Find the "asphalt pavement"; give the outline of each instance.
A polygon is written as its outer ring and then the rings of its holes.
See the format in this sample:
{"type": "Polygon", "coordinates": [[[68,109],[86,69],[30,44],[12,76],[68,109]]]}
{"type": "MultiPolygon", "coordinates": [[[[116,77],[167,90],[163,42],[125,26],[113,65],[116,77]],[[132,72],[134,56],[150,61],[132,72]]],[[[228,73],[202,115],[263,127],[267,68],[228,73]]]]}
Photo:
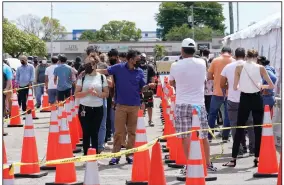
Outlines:
{"type": "MultiPolygon", "coordinates": [[[[269,178],[265,179],[259,178],[253,178],[253,173],[257,172],[257,168],[253,168],[253,157],[245,156],[241,159],[237,160],[237,166],[234,168],[230,168],[222,167],[222,164],[230,160],[232,147],[232,142],[223,144],[224,152],[218,159],[213,160],[214,165],[218,168],[217,172],[209,173],[209,176],[213,176],[217,177],[217,181],[206,182],[207,185],[276,185],[277,181],[277,178],[269,178]]],[[[100,184],[103,185],[121,185],[125,184],[126,180],[131,180],[131,173],[132,165],[127,164],[123,156],[119,165],[113,166],[109,166],[108,163],[109,159],[104,159],[99,161],[101,164],[99,168],[100,184]]],[[[19,162],[21,159],[22,146],[24,130],[24,127],[16,128],[7,128],[6,123],[3,130],[9,134],[4,137],[8,161],[9,162],[19,162]]],[[[49,126],[50,113],[37,113],[38,120],[33,120],[34,123],[39,160],[41,161],[45,161],[45,157],[46,151],[49,126]]],[[[150,141],[155,138],[162,135],[162,124],[160,118],[159,99],[155,99],[155,105],[153,119],[156,127],[147,127],[147,114],[145,117],[145,123],[147,130],[147,139],[150,141]]],[[[15,179],[15,185],[43,185],[47,182],[54,182],[55,178],[55,171],[50,171],[47,176],[36,179],[15,179]]],[[[178,170],[170,168],[165,165],[165,173],[167,181],[167,185],[180,185],[186,183],[177,181],[176,178],[178,170]]],[[[214,140],[211,144],[211,157],[215,157],[221,154],[221,147],[217,140],[214,140]]],[[[83,163],[76,163],[77,180],[82,182],[84,179],[85,168],[83,167],[83,163]]],[[[15,167],[15,173],[19,172],[19,167],[15,167]]],[[[79,157],[82,153],[74,154],[79,157]]],[[[280,158],[279,153],[277,153],[278,159],[280,158]]],[[[105,152],[110,152],[110,150],[106,150],[105,152]]],[[[106,148],[111,148],[111,145],[106,148]]]]}

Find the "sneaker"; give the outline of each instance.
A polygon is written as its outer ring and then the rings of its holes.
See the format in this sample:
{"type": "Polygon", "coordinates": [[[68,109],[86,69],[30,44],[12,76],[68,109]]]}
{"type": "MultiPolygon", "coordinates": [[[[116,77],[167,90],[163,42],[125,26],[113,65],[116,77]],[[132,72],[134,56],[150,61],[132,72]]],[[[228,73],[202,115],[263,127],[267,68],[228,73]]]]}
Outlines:
{"type": "Polygon", "coordinates": [[[211,163],[207,165],[207,171],[212,172],[216,172],[217,170],[217,168],[213,166],[213,165],[212,161],[211,163]]]}
{"type": "Polygon", "coordinates": [[[109,161],[109,165],[114,165],[119,164],[120,159],[118,158],[113,158],[109,161]]]}
{"type": "Polygon", "coordinates": [[[150,127],[154,127],[153,121],[149,121],[148,123],[150,127]]]}
{"type": "Polygon", "coordinates": [[[128,164],[132,164],[133,162],[133,157],[132,156],[128,156],[127,158],[126,156],[126,160],[128,164]]]}
{"type": "Polygon", "coordinates": [[[256,154],[252,151],[250,151],[249,154],[249,156],[254,156],[256,154]]]}
{"type": "Polygon", "coordinates": [[[186,176],[186,172],[187,170],[185,165],[182,170],[181,168],[178,173],[179,175],[186,176]]]}
{"type": "Polygon", "coordinates": [[[241,158],[243,158],[243,153],[244,155],[243,150],[239,150],[238,156],[236,157],[241,158]]]}

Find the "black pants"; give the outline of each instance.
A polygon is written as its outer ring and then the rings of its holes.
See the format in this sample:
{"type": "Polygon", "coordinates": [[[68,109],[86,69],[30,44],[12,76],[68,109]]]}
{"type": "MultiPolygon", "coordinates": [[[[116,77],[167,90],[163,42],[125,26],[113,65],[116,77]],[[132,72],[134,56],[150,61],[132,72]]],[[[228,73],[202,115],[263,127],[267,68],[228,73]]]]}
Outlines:
{"type": "MultiPolygon", "coordinates": [[[[237,126],[244,126],[247,121],[249,117],[250,112],[252,112],[253,120],[253,124],[255,125],[259,125],[263,124],[263,118],[264,114],[263,101],[262,97],[260,93],[245,93],[241,92],[240,101],[238,111],[237,126]]],[[[232,152],[232,156],[233,158],[237,158],[241,141],[244,134],[244,129],[242,128],[238,128],[234,137],[233,147],[232,152]]],[[[261,141],[262,127],[254,127],[255,141],[255,157],[259,157],[260,147],[261,141]]]]}
{"type": "Polygon", "coordinates": [[[99,107],[88,107],[81,105],[80,104],[78,114],[80,122],[82,127],[83,135],[83,145],[84,155],[87,155],[87,152],[90,147],[90,139],[91,141],[91,148],[95,148],[97,152],[98,150],[98,135],[103,116],[103,106],[99,107]],[[85,111],[85,115],[84,116],[80,113],[84,110],[85,111]]]}
{"type": "Polygon", "coordinates": [[[212,95],[205,95],[205,106],[207,113],[207,119],[208,119],[210,111],[210,106],[212,95]]]}
{"type": "Polygon", "coordinates": [[[58,102],[63,101],[71,96],[71,88],[64,91],[61,91],[57,90],[57,94],[58,102]]]}
{"type": "Polygon", "coordinates": [[[112,134],[111,125],[111,115],[112,97],[108,97],[107,100],[107,111],[106,126],[106,133],[105,142],[107,142],[107,139],[110,138],[111,138],[111,132],[112,134]]]}
{"type": "Polygon", "coordinates": [[[25,88],[29,86],[23,86],[25,87],[18,87],[20,88],[24,88],[26,89],[22,89],[18,90],[19,98],[19,106],[22,106],[22,111],[26,111],[27,105],[27,101],[29,90],[29,88],[25,88]]]}

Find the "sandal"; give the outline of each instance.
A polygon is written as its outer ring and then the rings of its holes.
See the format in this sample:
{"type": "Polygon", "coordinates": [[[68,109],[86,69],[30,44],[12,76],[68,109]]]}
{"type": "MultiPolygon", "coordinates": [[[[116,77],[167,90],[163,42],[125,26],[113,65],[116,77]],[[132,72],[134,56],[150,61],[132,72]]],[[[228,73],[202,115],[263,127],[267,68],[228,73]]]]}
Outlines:
{"type": "Polygon", "coordinates": [[[231,167],[235,167],[236,165],[236,159],[232,160],[222,165],[222,166],[231,167]]]}

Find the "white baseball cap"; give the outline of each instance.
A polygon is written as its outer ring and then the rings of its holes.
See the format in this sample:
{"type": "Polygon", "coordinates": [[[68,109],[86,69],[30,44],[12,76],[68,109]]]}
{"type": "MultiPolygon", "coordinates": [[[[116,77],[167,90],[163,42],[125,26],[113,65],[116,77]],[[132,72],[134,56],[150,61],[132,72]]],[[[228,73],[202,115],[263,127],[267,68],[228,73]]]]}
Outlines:
{"type": "Polygon", "coordinates": [[[141,56],[145,58],[146,58],[146,54],[144,53],[142,53],[141,56]]]}
{"type": "Polygon", "coordinates": [[[196,44],[194,40],[190,38],[187,38],[182,41],[182,46],[180,47],[191,48],[195,48],[196,46],[196,44]]]}

